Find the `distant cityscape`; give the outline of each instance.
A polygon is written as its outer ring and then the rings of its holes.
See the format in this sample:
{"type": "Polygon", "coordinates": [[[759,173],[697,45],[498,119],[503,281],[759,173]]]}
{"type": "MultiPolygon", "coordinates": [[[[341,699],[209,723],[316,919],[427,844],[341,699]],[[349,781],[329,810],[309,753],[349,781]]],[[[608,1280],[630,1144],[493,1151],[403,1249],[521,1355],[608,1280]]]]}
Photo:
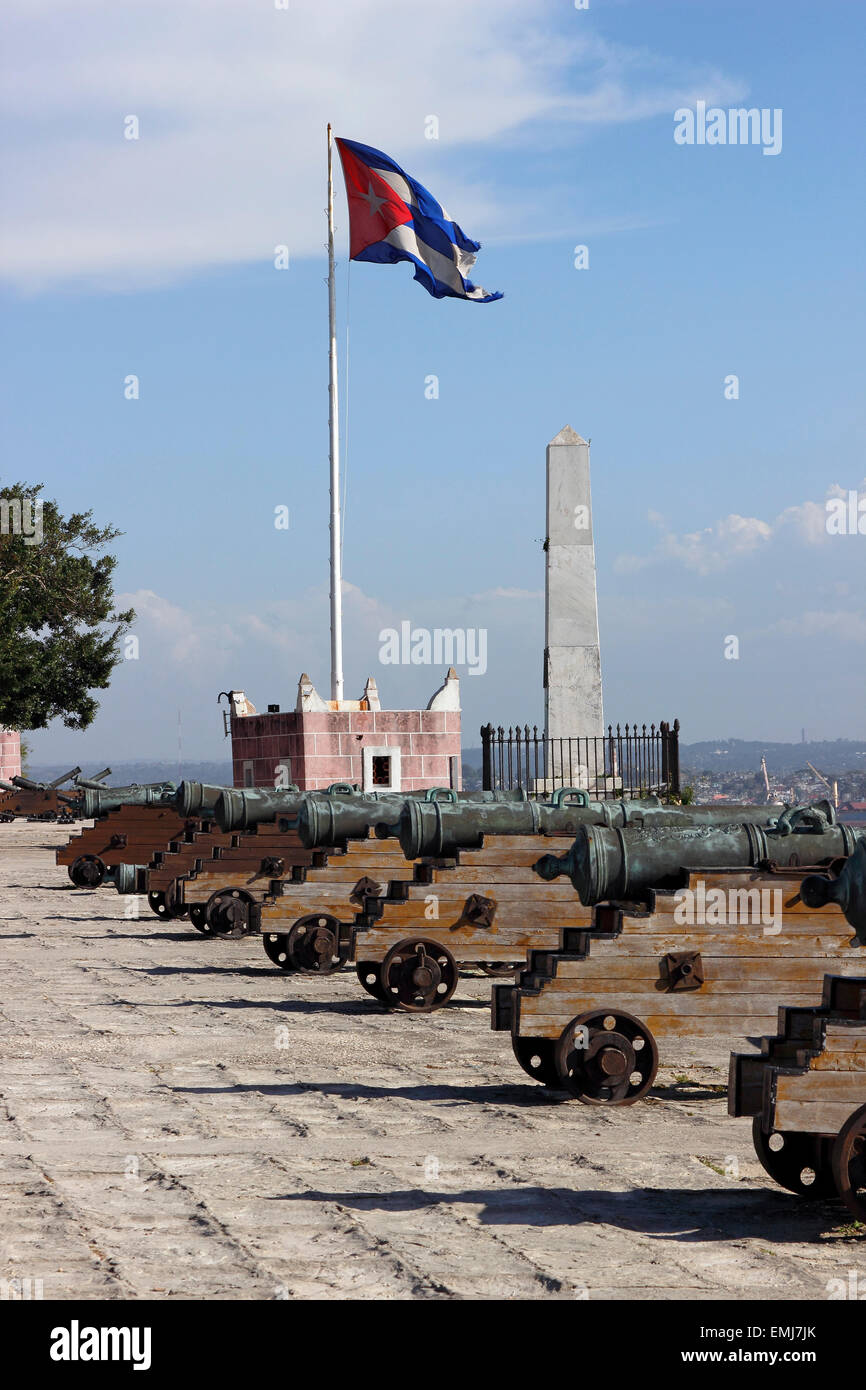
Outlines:
{"type": "MultiPolygon", "coordinates": [[[[770,801],[798,803],[838,797],[838,812],[841,819],[866,820],[866,741],[841,740],[806,743],[763,743],[739,740],[724,740],[680,745],[681,787],[691,787],[695,802],[721,801],[755,803],[770,801]],[[763,756],[767,770],[766,782],[761,764],[763,756]]],[[[230,786],[233,769],[228,761],[155,761],[113,762],[110,782],[116,785],[185,779],[230,786]]],[[[466,790],[481,789],[481,748],[463,750],[463,782],[466,790]]],[[[69,769],[63,765],[28,763],[27,774],[37,780],[51,780],[69,769]]],[[[85,777],[105,765],[96,763],[82,767],[85,777]]]]}

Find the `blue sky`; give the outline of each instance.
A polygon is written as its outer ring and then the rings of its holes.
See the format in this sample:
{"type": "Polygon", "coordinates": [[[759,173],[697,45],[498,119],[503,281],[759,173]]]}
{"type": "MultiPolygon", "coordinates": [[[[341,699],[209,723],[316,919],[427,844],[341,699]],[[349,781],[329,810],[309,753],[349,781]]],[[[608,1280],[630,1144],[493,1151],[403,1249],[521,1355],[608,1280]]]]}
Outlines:
{"type": "Polygon", "coordinates": [[[507,297],[489,306],[431,300],[405,267],[347,266],[345,201],[337,189],[343,412],[348,401],[348,497],[344,554],[347,695],[375,674],[386,707],[423,704],[442,679],[438,669],[380,665],[378,632],[391,625],[487,628],[487,674],[461,672],[466,745],[476,744],[479,724],[542,719],[544,445],[567,422],[591,440],[605,710],[611,721],[681,718],[684,738],[866,737],[866,536],[827,536],[824,503],[834,490],[866,492],[863,440],[863,16],[857,3],[668,3],[592,0],[585,12],[562,0],[443,0],[434,8],[389,0],[293,0],[285,13],[260,0],[154,0],[148,5],[9,3],[4,91],[4,477],[43,481],[60,503],[121,527],[117,589],[138,611],[139,660],[124,662],[85,736],[56,727],[32,735],[33,759],[174,755],[179,709],[189,757],[222,754],[217,691],[243,687],[255,704],[292,706],[302,669],[328,691],[327,307],[324,244],[324,127],[385,150],[431,189],[468,234],[483,242],[475,280],[507,297]],[[782,109],[782,150],[676,145],[673,112],[696,104],[782,109]],[[289,245],[290,270],[273,268],[273,247],[289,245]],[[139,116],[140,139],[122,138],[126,115],[139,116]],[[123,399],[127,374],[140,377],[140,399],[123,399]],[[272,526],[277,505],[291,508],[289,531],[272,526]],[[589,246],[589,270],[574,269],[575,245],[589,246]],[[739,400],[725,400],[724,379],[739,376],[739,400]],[[723,656],[729,634],[740,638],[739,660],[723,656]],[[424,138],[429,114],[439,117],[439,140],[424,138]],[[424,398],[429,375],[439,377],[439,399],[424,398]]]}

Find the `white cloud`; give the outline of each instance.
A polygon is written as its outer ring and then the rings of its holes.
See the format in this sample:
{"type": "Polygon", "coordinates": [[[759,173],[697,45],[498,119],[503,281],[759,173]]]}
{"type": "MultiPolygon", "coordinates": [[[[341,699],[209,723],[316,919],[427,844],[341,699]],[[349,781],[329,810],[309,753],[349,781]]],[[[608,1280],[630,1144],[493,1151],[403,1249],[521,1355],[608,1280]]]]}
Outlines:
{"type": "MultiPolygon", "coordinates": [[[[704,575],[721,571],[744,557],[764,548],[786,530],[793,531],[796,539],[810,546],[820,545],[828,541],[826,504],[822,502],[807,501],[786,508],[771,522],[734,513],[696,532],[678,534],[670,530],[664,517],[655,511],[648,512],[648,519],[661,533],[656,546],[644,555],[622,554],[614,562],[615,571],[622,574],[635,573],[662,562],[677,561],[693,572],[704,575]]],[[[834,483],[827,489],[826,498],[847,497],[849,491],[834,483]]],[[[865,479],[860,492],[866,490],[865,479]]]]}
{"type": "Polygon", "coordinates": [[[71,278],[119,289],[169,280],[177,275],[240,261],[269,261],[277,244],[288,244],[293,257],[320,253],[323,236],[324,137],[328,118],[338,131],[394,151],[424,178],[475,236],[537,231],[537,199],[530,222],[521,201],[459,174],[455,150],[530,133],[540,121],[564,133],[665,115],[700,96],[716,102],[739,98],[742,86],[712,71],[697,73],[648,53],[605,44],[585,27],[564,33],[561,7],[544,0],[441,0],[434,7],[391,0],[294,0],[285,12],[266,0],[152,0],[134,6],[110,0],[6,0],[6,66],[0,99],[9,126],[5,144],[5,274],[14,284],[34,291],[71,278]],[[440,119],[440,142],[424,139],[424,120],[431,113],[440,119]],[[130,114],[140,118],[140,139],[125,140],[122,121],[130,114]]]}

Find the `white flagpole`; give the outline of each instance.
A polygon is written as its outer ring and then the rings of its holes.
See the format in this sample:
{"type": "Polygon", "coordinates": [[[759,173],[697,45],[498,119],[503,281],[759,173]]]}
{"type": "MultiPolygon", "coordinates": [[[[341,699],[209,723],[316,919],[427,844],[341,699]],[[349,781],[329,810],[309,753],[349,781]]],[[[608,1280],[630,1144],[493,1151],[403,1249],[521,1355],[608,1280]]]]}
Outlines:
{"type": "Polygon", "coordinates": [[[329,122],[327,130],[328,144],[328,192],[329,332],[330,336],[329,359],[330,505],[330,613],[331,635],[331,699],[337,701],[343,700],[341,535],[338,405],[335,267],[334,236],[333,151],[332,128],[329,122]]]}

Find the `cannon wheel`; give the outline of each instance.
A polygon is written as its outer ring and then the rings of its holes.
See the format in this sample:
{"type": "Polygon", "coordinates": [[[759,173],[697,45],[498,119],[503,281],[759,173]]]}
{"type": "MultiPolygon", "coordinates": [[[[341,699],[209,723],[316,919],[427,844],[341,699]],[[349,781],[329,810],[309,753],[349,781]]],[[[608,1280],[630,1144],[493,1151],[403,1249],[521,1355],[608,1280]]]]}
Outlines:
{"type": "Polygon", "coordinates": [[[292,968],[302,973],[327,974],[339,969],[342,963],[339,954],[339,932],[340,924],[336,918],[327,914],[315,913],[301,918],[293,924],[289,932],[286,947],[292,968]]]}
{"type": "Polygon", "coordinates": [[[188,912],[190,923],[201,933],[206,933],[206,917],[205,919],[206,905],[203,903],[193,903],[189,905],[188,912]]]}
{"type": "Polygon", "coordinates": [[[411,1012],[429,1012],[441,1007],[451,999],[460,976],[457,964],[449,949],[439,942],[423,938],[411,938],[396,944],[388,953],[382,963],[380,975],[384,999],[388,1007],[411,1012]]]}
{"type": "Polygon", "coordinates": [[[151,891],[147,893],[149,907],[157,916],[163,919],[179,919],[188,915],[186,906],[177,902],[177,893],[176,886],[173,882],[168,890],[162,891],[151,891]]]}
{"type": "Polygon", "coordinates": [[[578,1016],[567,1025],[556,1045],[555,1058],[560,1084],[584,1103],[617,1106],[633,1104],[647,1092],[655,1079],[658,1063],[658,1049],[651,1031],[635,1017],[622,1011],[597,1009],[578,1016]]]}
{"type": "Polygon", "coordinates": [[[552,1039],[512,1036],[512,1046],[516,1060],[527,1075],[537,1082],[553,1089],[563,1089],[556,1063],[556,1041],[552,1039]]]}
{"type": "Polygon", "coordinates": [[[107,870],[103,861],[96,856],[90,855],[78,856],[68,869],[68,873],[72,882],[76,887],[87,888],[98,888],[104,882],[107,870]]]}
{"type": "Polygon", "coordinates": [[[387,1004],[387,1000],[381,982],[381,962],[358,961],[356,965],[356,972],[359,983],[372,997],[382,1004],[387,1004]]]}
{"type": "Polygon", "coordinates": [[[839,1197],[859,1221],[866,1223],[866,1104],[852,1114],[843,1126],[833,1145],[831,1160],[831,1171],[839,1197]]]}
{"type": "Polygon", "coordinates": [[[761,1115],[753,1118],[753,1140],[756,1154],[764,1169],[775,1182],[800,1196],[825,1197],[833,1194],[836,1188],[829,1160],[829,1147],[832,1141],[823,1136],[792,1131],[767,1131],[762,1127],[761,1115]]]}
{"type": "Polygon", "coordinates": [[[293,971],[295,968],[289,956],[287,938],[289,933],[271,933],[265,932],[262,937],[264,950],[270,962],[285,971],[293,971]]]}
{"type": "Polygon", "coordinates": [[[209,899],[205,907],[203,931],[206,935],[233,938],[241,937],[250,931],[250,911],[253,901],[249,894],[237,889],[216,890],[209,899]]]}

